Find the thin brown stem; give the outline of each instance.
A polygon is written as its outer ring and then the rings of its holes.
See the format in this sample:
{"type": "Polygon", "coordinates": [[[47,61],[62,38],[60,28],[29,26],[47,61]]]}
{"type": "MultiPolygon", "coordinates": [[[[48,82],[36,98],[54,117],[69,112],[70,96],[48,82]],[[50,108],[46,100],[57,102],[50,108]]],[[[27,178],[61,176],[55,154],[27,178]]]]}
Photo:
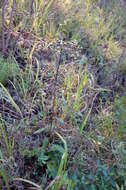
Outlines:
{"type": "Polygon", "coordinates": [[[62,40],[60,46],[61,44],[61,48],[60,53],[58,61],[56,65],[56,72],[54,82],[53,96],[53,100],[52,111],[53,113],[52,118],[52,122],[54,119],[55,113],[55,109],[56,95],[56,90],[57,82],[59,71],[60,65],[62,61],[62,53],[63,49],[63,45],[62,42],[63,44],[62,40]]]}
{"type": "Polygon", "coordinates": [[[2,50],[4,56],[5,50],[5,12],[6,0],[3,0],[2,3],[2,50]]]}
{"type": "Polygon", "coordinates": [[[13,18],[15,10],[15,0],[13,0],[11,14],[10,12],[10,17],[9,22],[10,20],[9,25],[7,36],[6,46],[5,51],[7,50],[9,44],[11,33],[12,28],[13,18]]]}
{"type": "Polygon", "coordinates": [[[34,0],[30,0],[29,3],[29,5],[28,10],[30,15],[32,15],[33,11],[33,6],[34,0]]]}

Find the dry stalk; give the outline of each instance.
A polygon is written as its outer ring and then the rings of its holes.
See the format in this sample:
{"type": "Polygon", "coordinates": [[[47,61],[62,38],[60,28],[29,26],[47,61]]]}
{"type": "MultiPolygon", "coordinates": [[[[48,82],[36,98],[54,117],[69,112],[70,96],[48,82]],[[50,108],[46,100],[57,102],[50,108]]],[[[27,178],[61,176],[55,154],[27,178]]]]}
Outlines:
{"type": "Polygon", "coordinates": [[[2,27],[1,25],[2,29],[2,50],[4,56],[5,50],[5,12],[6,0],[3,0],[2,3],[2,27]]]}
{"type": "Polygon", "coordinates": [[[52,112],[52,122],[54,119],[55,113],[55,109],[56,95],[56,90],[57,82],[59,71],[60,66],[61,62],[62,55],[63,45],[61,40],[60,46],[61,44],[61,48],[59,57],[58,61],[56,65],[56,72],[54,82],[53,95],[53,99],[52,112]]]}
{"type": "Polygon", "coordinates": [[[9,25],[8,32],[7,33],[7,37],[5,51],[6,51],[8,47],[10,39],[12,27],[13,22],[13,18],[15,11],[15,0],[13,0],[12,5],[12,9],[10,14],[9,25]]]}

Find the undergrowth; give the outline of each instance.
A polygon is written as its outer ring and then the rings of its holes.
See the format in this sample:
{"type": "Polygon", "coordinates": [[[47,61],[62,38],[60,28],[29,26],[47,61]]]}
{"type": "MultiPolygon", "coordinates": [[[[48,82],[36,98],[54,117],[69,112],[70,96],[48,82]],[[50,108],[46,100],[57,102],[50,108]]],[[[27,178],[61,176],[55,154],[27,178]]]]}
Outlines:
{"type": "Polygon", "coordinates": [[[55,0],[28,0],[24,1],[14,0],[0,2],[0,11],[1,15],[0,20],[0,126],[0,189],[5,190],[19,189],[54,190],[126,190],[126,147],[125,143],[126,131],[126,97],[125,93],[126,81],[126,51],[125,47],[126,37],[126,5],[125,1],[77,0],[79,1],[67,0],[63,1],[55,0]]]}

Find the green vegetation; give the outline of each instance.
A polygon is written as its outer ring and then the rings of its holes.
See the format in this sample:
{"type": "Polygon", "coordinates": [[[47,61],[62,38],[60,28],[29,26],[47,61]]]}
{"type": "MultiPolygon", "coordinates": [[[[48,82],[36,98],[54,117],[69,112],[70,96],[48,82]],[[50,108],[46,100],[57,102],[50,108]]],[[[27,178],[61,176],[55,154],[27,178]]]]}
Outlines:
{"type": "Polygon", "coordinates": [[[32,189],[41,190],[126,190],[126,91],[126,2],[123,0],[73,0],[5,0],[0,2],[0,92],[0,190],[17,190],[32,189]]]}
{"type": "Polygon", "coordinates": [[[17,66],[17,64],[12,62],[14,60],[8,59],[10,60],[4,60],[1,56],[0,59],[0,81],[2,84],[6,84],[10,78],[11,81],[14,77],[16,77],[17,74],[18,76],[19,70],[17,66]]]}

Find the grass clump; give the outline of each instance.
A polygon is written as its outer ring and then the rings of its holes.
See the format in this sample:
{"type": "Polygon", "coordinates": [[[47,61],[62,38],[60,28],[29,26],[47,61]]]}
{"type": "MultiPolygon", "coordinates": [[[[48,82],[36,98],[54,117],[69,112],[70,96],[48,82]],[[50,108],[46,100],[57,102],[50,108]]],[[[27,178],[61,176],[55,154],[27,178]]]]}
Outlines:
{"type": "Polygon", "coordinates": [[[13,60],[9,59],[5,59],[1,57],[0,58],[0,81],[2,84],[6,84],[9,80],[13,80],[15,76],[16,77],[19,73],[19,69],[17,65],[13,60]]]}

